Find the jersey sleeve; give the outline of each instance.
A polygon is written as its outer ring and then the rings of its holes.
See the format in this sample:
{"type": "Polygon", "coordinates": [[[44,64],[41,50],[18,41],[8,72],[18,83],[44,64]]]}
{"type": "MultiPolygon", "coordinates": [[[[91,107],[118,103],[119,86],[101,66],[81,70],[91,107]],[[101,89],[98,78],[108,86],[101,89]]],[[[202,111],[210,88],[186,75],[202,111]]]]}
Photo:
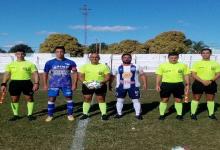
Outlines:
{"type": "Polygon", "coordinates": [[[184,66],[184,75],[186,75],[190,74],[190,69],[189,68],[185,63],[184,66]]]}
{"type": "Polygon", "coordinates": [[[162,75],[163,71],[162,73],[162,65],[158,65],[160,66],[157,68],[155,73],[158,75],[162,75]]]}
{"type": "Polygon", "coordinates": [[[197,72],[197,63],[196,63],[192,65],[191,71],[193,72],[197,72]]]}
{"type": "Polygon", "coordinates": [[[31,73],[36,72],[34,71],[38,71],[38,70],[35,64],[32,63],[31,66],[31,73]]]}
{"type": "Polygon", "coordinates": [[[104,73],[105,75],[110,73],[110,70],[108,66],[106,65],[104,65],[104,73]]]}
{"type": "Polygon", "coordinates": [[[216,73],[219,73],[220,71],[220,65],[217,61],[216,66],[216,73]]]}
{"type": "Polygon", "coordinates": [[[79,72],[82,74],[85,74],[85,71],[86,65],[84,65],[79,68],[79,72]]]}
{"type": "Polygon", "coordinates": [[[71,66],[71,70],[75,72],[77,71],[77,66],[75,62],[73,61],[72,60],[71,66]]]}
{"type": "Polygon", "coordinates": [[[45,73],[49,73],[49,72],[51,68],[50,62],[49,61],[47,62],[46,63],[44,67],[44,71],[45,73]]]}
{"type": "Polygon", "coordinates": [[[11,72],[10,68],[10,64],[8,64],[7,66],[6,64],[5,71],[5,72],[9,72],[10,73],[11,72]]]}

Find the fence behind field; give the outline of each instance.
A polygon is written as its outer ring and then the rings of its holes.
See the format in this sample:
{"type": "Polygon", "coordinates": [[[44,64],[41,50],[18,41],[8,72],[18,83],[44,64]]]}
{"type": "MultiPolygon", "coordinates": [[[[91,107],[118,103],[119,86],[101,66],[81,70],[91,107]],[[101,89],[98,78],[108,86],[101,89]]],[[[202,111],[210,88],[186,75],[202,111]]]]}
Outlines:
{"type": "MultiPolygon", "coordinates": [[[[132,63],[134,63],[142,67],[143,67],[145,72],[155,72],[156,68],[162,63],[167,61],[167,54],[136,54],[132,55],[132,63]]],[[[39,72],[43,72],[43,69],[46,62],[47,61],[51,59],[55,58],[55,55],[50,53],[36,53],[32,54],[27,54],[26,59],[27,60],[29,60],[35,64],[39,70],[39,72]]],[[[100,54],[100,62],[103,63],[107,64],[111,69],[116,67],[121,64],[121,55],[115,54],[100,54]]],[[[4,69],[7,64],[11,62],[16,60],[15,54],[11,53],[0,53],[0,73],[4,72],[4,69]]],[[[181,54],[178,62],[182,62],[186,64],[190,67],[191,67],[194,62],[200,60],[201,56],[198,54],[181,54]]],[[[89,62],[88,55],[84,55],[84,57],[71,57],[67,54],[64,56],[67,58],[75,61],[78,67],[82,66],[84,64],[89,62]]],[[[212,60],[217,60],[220,64],[220,54],[213,54],[211,57],[212,60]]]]}

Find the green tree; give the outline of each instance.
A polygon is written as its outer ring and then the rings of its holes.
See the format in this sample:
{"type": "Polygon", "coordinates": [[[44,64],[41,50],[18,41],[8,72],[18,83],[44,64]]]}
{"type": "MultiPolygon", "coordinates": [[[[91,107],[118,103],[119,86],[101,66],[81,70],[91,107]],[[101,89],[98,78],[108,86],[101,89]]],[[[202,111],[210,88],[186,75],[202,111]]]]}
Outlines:
{"type": "Polygon", "coordinates": [[[53,53],[55,47],[58,46],[64,46],[66,50],[67,53],[70,53],[71,56],[83,56],[85,48],[80,44],[76,38],[71,36],[67,34],[52,34],[48,36],[42,44],[40,44],[40,52],[45,53],[49,53],[47,52],[53,53]]]}
{"type": "Polygon", "coordinates": [[[122,53],[148,53],[147,50],[144,45],[139,42],[135,40],[124,40],[119,43],[116,43],[109,45],[109,52],[117,54],[122,53]]]}
{"type": "Polygon", "coordinates": [[[18,49],[22,49],[27,53],[34,53],[34,50],[33,52],[32,48],[25,44],[18,44],[10,48],[9,53],[13,53],[17,51],[18,49]]]}
{"type": "Polygon", "coordinates": [[[202,41],[197,42],[193,41],[192,44],[191,48],[189,53],[196,53],[194,54],[199,53],[200,53],[202,49],[207,48],[209,47],[202,41]]]}
{"type": "Polygon", "coordinates": [[[6,51],[0,48],[0,53],[6,53],[6,51]]]}
{"type": "Polygon", "coordinates": [[[168,53],[174,51],[178,52],[179,53],[187,53],[189,50],[192,43],[190,39],[186,39],[186,37],[184,33],[183,32],[175,31],[170,31],[168,32],[164,32],[160,34],[153,39],[148,40],[145,44],[144,44],[147,51],[147,52],[152,53],[168,53]]]}
{"type": "Polygon", "coordinates": [[[108,45],[105,43],[93,43],[89,45],[88,50],[89,53],[94,52],[104,53],[108,53],[108,45]]]}

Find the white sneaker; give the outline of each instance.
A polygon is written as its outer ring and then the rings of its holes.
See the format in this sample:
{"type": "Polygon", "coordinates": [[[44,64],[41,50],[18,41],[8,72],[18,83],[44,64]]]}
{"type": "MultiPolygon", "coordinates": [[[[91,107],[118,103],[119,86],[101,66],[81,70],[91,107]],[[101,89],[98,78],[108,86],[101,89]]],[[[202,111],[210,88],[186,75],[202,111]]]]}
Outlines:
{"type": "Polygon", "coordinates": [[[49,122],[53,120],[53,117],[51,116],[47,116],[47,119],[46,117],[45,122],[49,122]]]}
{"type": "Polygon", "coordinates": [[[72,116],[74,115],[68,115],[67,117],[69,121],[74,121],[76,119],[72,116]]]}

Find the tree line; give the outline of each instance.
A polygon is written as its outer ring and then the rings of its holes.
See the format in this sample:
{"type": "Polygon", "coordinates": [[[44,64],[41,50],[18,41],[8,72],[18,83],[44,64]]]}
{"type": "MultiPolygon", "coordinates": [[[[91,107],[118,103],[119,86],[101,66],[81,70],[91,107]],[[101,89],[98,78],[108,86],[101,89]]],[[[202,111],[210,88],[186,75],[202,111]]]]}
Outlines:
{"type": "MultiPolygon", "coordinates": [[[[201,41],[196,42],[191,40],[192,39],[187,39],[184,33],[179,31],[170,31],[161,33],[154,38],[146,41],[147,42],[142,43],[136,40],[131,40],[129,39],[121,41],[118,43],[109,44],[103,43],[93,43],[88,46],[79,43],[78,39],[70,35],[66,34],[52,34],[48,36],[40,46],[39,53],[53,53],[53,49],[57,46],[65,46],[66,52],[75,57],[78,56],[83,56],[84,53],[97,52],[105,54],[112,54],[131,53],[146,54],[153,53],[162,54],[174,51],[182,54],[187,53],[200,53],[201,49],[209,47],[201,41]]],[[[32,48],[25,44],[19,44],[10,48],[9,53],[15,52],[17,48],[22,48],[28,53],[32,53],[34,52],[32,48]]],[[[1,48],[0,51],[2,53],[7,52],[1,48]]]]}

